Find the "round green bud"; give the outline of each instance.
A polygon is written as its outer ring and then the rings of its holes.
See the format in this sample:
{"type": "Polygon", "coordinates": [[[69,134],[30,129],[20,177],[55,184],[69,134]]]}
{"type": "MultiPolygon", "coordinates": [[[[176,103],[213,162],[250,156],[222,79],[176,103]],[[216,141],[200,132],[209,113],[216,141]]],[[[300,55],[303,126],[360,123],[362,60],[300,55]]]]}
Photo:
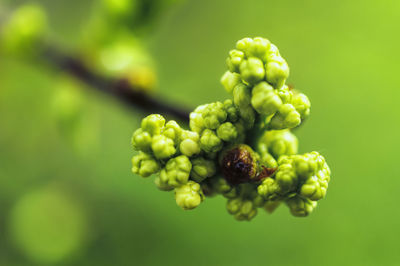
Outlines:
{"type": "Polygon", "coordinates": [[[150,134],[150,133],[147,132],[142,130],[143,129],[139,128],[133,133],[132,140],[132,144],[135,150],[145,151],[146,152],[150,152],[151,150],[152,138],[150,134]]]}
{"type": "Polygon", "coordinates": [[[207,105],[199,105],[194,111],[190,113],[190,120],[189,125],[191,130],[196,132],[200,134],[205,128],[204,120],[202,114],[205,109],[207,105]]]}
{"type": "Polygon", "coordinates": [[[264,38],[260,37],[255,37],[253,40],[253,42],[250,48],[250,51],[251,55],[257,57],[261,59],[265,59],[265,57],[269,49],[271,44],[270,41],[264,38]]]}
{"type": "Polygon", "coordinates": [[[281,57],[275,57],[273,61],[268,61],[266,65],[265,64],[266,74],[266,80],[276,88],[279,88],[283,86],[285,82],[289,75],[289,68],[285,60],[281,57]]]}
{"type": "Polygon", "coordinates": [[[277,92],[279,96],[284,104],[293,102],[292,101],[293,95],[293,93],[290,88],[286,85],[283,86],[277,90],[277,92]]]}
{"type": "Polygon", "coordinates": [[[199,184],[193,181],[188,181],[187,183],[179,187],[175,188],[175,199],[178,206],[185,210],[190,210],[196,208],[204,199],[204,195],[199,184]]]}
{"type": "Polygon", "coordinates": [[[319,169],[319,167],[317,159],[317,155],[310,153],[306,153],[308,154],[293,156],[293,164],[297,174],[301,177],[302,181],[313,175],[316,174],[319,169]]]}
{"type": "Polygon", "coordinates": [[[266,201],[263,207],[268,213],[272,213],[273,212],[278,208],[281,203],[281,201],[277,200],[270,200],[266,201]]]}
{"type": "Polygon", "coordinates": [[[301,117],[301,119],[304,119],[309,116],[311,104],[308,98],[305,94],[299,93],[295,93],[292,100],[292,104],[299,113],[301,117]]]}
{"type": "Polygon", "coordinates": [[[236,43],[236,48],[241,51],[245,53],[247,57],[248,55],[249,57],[251,50],[252,45],[253,47],[253,39],[249,38],[244,38],[240,40],[236,43]]]}
{"type": "Polygon", "coordinates": [[[202,113],[203,121],[204,119],[204,124],[207,128],[212,129],[217,129],[221,123],[223,123],[227,118],[227,114],[224,107],[223,103],[219,102],[214,102],[216,103],[211,103],[207,105],[206,106],[202,113]]]}
{"type": "Polygon", "coordinates": [[[256,115],[254,110],[251,106],[247,106],[245,107],[241,107],[239,110],[240,115],[242,119],[242,123],[245,128],[247,129],[251,129],[254,125],[256,115]]]}
{"type": "Polygon", "coordinates": [[[295,196],[286,200],[286,204],[289,208],[293,216],[302,217],[308,216],[316,207],[317,206],[317,202],[316,201],[312,201],[308,199],[303,198],[299,196],[295,196]]]}
{"type": "Polygon", "coordinates": [[[282,104],[282,101],[272,86],[271,86],[266,82],[260,82],[253,88],[252,93],[251,103],[254,109],[259,113],[263,115],[271,115],[275,113],[279,108],[282,104]]]}
{"type": "Polygon", "coordinates": [[[160,169],[160,165],[151,155],[141,152],[137,155],[133,156],[132,161],[132,172],[139,175],[143,177],[147,177],[158,172],[160,169]]]}
{"type": "Polygon", "coordinates": [[[292,165],[289,160],[287,163],[281,163],[282,162],[280,159],[279,164],[280,162],[277,172],[276,170],[275,179],[280,188],[280,189],[283,193],[287,193],[295,190],[296,187],[298,183],[298,178],[296,174],[295,169],[293,169],[293,165],[292,165]]]}
{"type": "Polygon", "coordinates": [[[227,114],[227,120],[230,122],[234,122],[238,121],[239,117],[239,113],[237,107],[236,107],[231,99],[228,99],[224,101],[224,108],[227,114]]]}
{"type": "Polygon", "coordinates": [[[265,59],[267,62],[270,61],[275,61],[275,57],[276,58],[282,57],[281,56],[278,49],[275,45],[271,43],[268,51],[266,52],[265,59]]]}
{"type": "Polygon", "coordinates": [[[166,124],[162,134],[170,139],[172,139],[176,144],[179,140],[182,132],[182,129],[178,124],[176,121],[172,120],[168,122],[166,124]]]}
{"type": "Polygon", "coordinates": [[[227,203],[227,209],[230,214],[234,215],[235,219],[239,221],[243,221],[245,220],[249,221],[253,219],[256,215],[257,213],[257,209],[253,202],[251,200],[247,200],[240,198],[235,198],[233,199],[229,199],[227,203]]]}
{"type": "Polygon", "coordinates": [[[265,78],[265,71],[263,62],[259,58],[253,57],[249,57],[248,59],[243,61],[240,66],[240,72],[242,79],[246,82],[250,84],[256,84],[265,78]]]}
{"type": "Polygon", "coordinates": [[[213,160],[207,160],[201,157],[194,159],[191,161],[192,165],[192,170],[190,174],[190,176],[193,180],[197,182],[201,182],[205,179],[214,176],[216,172],[216,166],[213,160]]]}
{"type": "Polygon", "coordinates": [[[262,182],[257,188],[257,190],[258,194],[268,200],[272,200],[277,199],[280,195],[281,191],[279,186],[275,179],[271,178],[265,178],[262,182]]]}
{"type": "Polygon", "coordinates": [[[210,185],[216,193],[222,194],[225,198],[234,198],[238,196],[238,192],[235,186],[232,185],[227,182],[226,179],[218,177],[216,177],[211,179],[210,185]]]}
{"type": "Polygon", "coordinates": [[[175,144],[173,140],[163,135],[157,135],[152,138],[152,145],[151,143],[152,150],[156,158],[161,159],[165,159],[170,157],[175,154],[176,150],[175,146],[173,145],[175,144]]]}
{"type": "Polygon", "coordinates": [[[242,62],[244,59],[244,54],[242,51],[236,50],[234,49],[229,52],[229,56],[226,61],[228,68],[231,72],[237,72],[239,71],[239,67],[242,62]]]}
{"type": "Polygon", "coordinates": [[[222,77],[221,79],[221,83],[224,87],[225,89],[228,93],[232,93],[233,90],[236,85],[241,82],[241,79],[239,74],[228,71],[226,71],[222,77]]]}
{"type": "Polygon", "coordinates": [[[290,104],[284,104],[279,108],[278,112],[274,115],[270,121],[269,126],[272,129],[282,129],[293,128],[297,126],[301,123],[301,119],[300,115],[296,110],[294,106],[290,104]]]}
{"type": "Polygon", "coordinates": [[[190,157],[197,154],[201,152],[199,141],[199,136],[197,132],[190,131],[186,130],[183,130],[181,136],[181,140],[179,147],[181,153],[186,156],[190,157]]]}
{"type": "Polygon", "coordinates": [[[209,153],[210,152],[215,152],[219,151],[223,147],[223,143],[221,139],[216,135],[214,131],[209,129],[205,129],[202,134],[200,140],[200,145],[201,149],[209,153]]]}
{"type": "MultiPolygon", "coordinates": [[[[162,176],[159,176],[155,178],[154,182],[158,189],[164,191],[170,191],[174,189],[174,187],[168,184],[168,179],[165,180],[160,177],[162,176]]],[[[163,175],[163,178],[166,178],[166,175],[163,175]]]]}
{"type": "Polygon", "coordinates": [[[265,143],[269,153],[270,153],[277,159],[282,155],[290,155],[297,154],[298,148],[298,142],[297,137],[288,130],[269,130],[271,131],[266,131],[260,140],[260,142],[265,143]]]}
{"type": "Polygon", "coordinates": [[[249,87],[242,83],[240,83],[234,88],[233,93],[234,104],[239,108],[239,110],[243,107],[245,107],[250,106],[251,102],[251,92],[249,87]]]}
{"type": "Polygon", "coordinates": [[[146,117],[142,120],[141,127],[143,131],[145,131],[149,132],[152,136],[159,135],[160,135],[162,131],[165,124],[165,120],[164,117],[158,114],[153,114],[146,117]]]}
{"type": "Polygon", "coordinates": [[[270,168],[277,168],[278,166],[276,159],[269,153],[267,152],[259,152],[260,154],[260,161],[265,167],[270,168]]]}
{"type": "Polygon", "coordinates": [[[237,121],[239,122],[234,123],[234,125],[236,129],[237,133],[237,137],[235,141],[237,143],[243,143],[245,141],[246,133],[246,129],[242,120],[237,121]]]}
{"type": "Polygon", "coordinates": [[[217,130],[217,134],[219,138],[225,141],[229,142],[233,141],[238,137],[238,133],[236,128],[232,123],[228,122],[227,122],[220,125],[217,130]]]}
{"type": "Polygon", "coordinates": [[[171,187],[175,188],[187,183],[191,171],[192,165],[188,157],[183,155],[181,155],[176,157],[169,160],[165,166],[160,172],[159,179],[158,183],[162,184],[162,186],[171,187]]]}
{"type": "Polygon", "coordinates": [[[320,181],[319,183],[319,178],[315,175],[316,176],[312,176],[306,180],[306,181],[302,186],[300,191],[300,195],[311,200],[316,201],[322,199],[326,194],[327,188],[327,184],[326,183],[326,187],[321,185],[320,181]]]}

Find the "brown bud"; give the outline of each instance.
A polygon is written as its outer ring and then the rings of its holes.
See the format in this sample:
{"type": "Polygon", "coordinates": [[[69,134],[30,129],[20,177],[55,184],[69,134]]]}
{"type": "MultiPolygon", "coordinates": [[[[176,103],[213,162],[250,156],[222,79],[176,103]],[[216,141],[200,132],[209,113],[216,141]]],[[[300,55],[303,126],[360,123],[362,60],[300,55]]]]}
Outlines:
{"type": "Polygon", "coordinates": [[[265,178],[271,176],[276,170],[276,168],[268,168],[264,166],[259,167],[257,162],[258,156],[248,145],[240,144],[224,152],[222,158],[221,163],[221,167],[222,173],[225,179],[232,185],[237,185],[242,183],[251,182],[255,182],[260,181],[265,178]]]}
{"type": "Polygon", "coordinates": [[[235,185],[242,183],[249,182],[255,177],[257,172],[256,169],[254,159],[252,155],[253,151],[246,145],[239,145],[225,152],[221,162],[221,166],[224,177],[230,184],[235,185]]]}

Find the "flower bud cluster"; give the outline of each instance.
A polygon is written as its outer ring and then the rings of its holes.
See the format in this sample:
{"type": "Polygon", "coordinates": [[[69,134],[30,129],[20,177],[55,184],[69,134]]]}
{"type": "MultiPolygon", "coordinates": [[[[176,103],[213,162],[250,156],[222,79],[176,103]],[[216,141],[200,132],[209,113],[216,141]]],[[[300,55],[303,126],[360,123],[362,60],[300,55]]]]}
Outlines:
{"type": "Polygon", "coordinates": [[[316,152],[313,152],[302,155],[284,155],[279,158],[278,163],[278,168],[274,176],[264,179],[257,189],[259,196],[260,194],[265,200],[284,201],[294,216],[306,216],[316,207],[317,201],[325,197],[330,179],[330,170],[323,156],[316,152]]]}
{"type": "Polygon", "coordinates": [[[221,82],[227,91],[233,95],[234,102],[239,108],[239,112],[247,127],[252,127],[255,120],[256,115],[260,115],[265,122],[265,126],[269,129],[289,129],[297,126],[309,115],[310,109],[310,102],[306,96],[289,88],[285,83],[289,75],[289,68],[285,60],[280,54],[276,46],[266,39],[258,37],[254,38],[245,38],[237,42],[236,49],[231,50],[227,59],[228,70],[221,79],[221,82]]]}
{"type": "Polygon", "coordinates": [[[141,127],[134,132],[132,138],[132,145],[139,153],[132,158],[132,172],[143,177],[148,177],[154,174],[158,174],[154,182],[158,188],[166,191],[175,190],[175,198],[178,205],[184,209],[192,209],[198,206],[203,200],[204,196],[199,183],[205,179],[215,174],[216,170],[216,166],[213,160],[205,158],[201,148],[201,140],[199,134],[193,131],[183,129],[173,120],[166,122],[164,118],[160,115],[153,114],[148,116],[142,120],[141,127]]]}
{"type": "Polygon", "coordinates": [[[298,154],[298,138],[289,130],[299,125],[310,113],[310,102],[305,95],[289,88],[285,83],[289,73],[287,63],[281,56],[277,48],[267,40],[262,38],[245,38],[238,42],[235,49],[230,52],[227,61],[229,70],[223,76],[221,80],[226,90],[233,95],[233,99],[198,106],[190,115],[189,130],[182,129],[175,121],[166,122],[161,115],[151,115],[143,119],[140,129],[135,131],[132,138],[132,144],[139,152],[132,160],[132,172],[145,177],[156,174],[155,182],[159,189],[169,191],[174,189],[176,203],[185,210],[192,209],[199,205],[205,198],[220,194],[227,199],[227,211],[238,221],[249,221],[255,217],[259,208],[271,213],[284,202],[294,216],[306,216],[312,212],[318,201],[325,196],[330,178],[330,170],[323,157],[317,152],[298,154]]]}

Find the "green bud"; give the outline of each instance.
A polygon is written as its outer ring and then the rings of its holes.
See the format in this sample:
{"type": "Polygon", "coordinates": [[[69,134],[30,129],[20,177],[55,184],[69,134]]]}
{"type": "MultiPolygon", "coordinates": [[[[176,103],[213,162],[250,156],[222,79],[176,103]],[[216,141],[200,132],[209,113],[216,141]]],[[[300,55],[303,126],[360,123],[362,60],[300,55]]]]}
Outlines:
{"type": "Polygon", "coordinates": [[[258,83],[259,82],[264,79],[265,75],[265,71],[263,62],[258,58],[254,57],[249,57],[248,59],[243,61],[240,66],[240,72],[242,79],[248,83],[253,85],[258,83]]]}
{"type": "Polygon", "coordinates": [[[218,127],[217,132],[218,137],[223,140],[229,142],[233,141],[237,138],[238,134],[236,127],[231,123],[229,122],[225,122],[227,123],[224,123],[218,127]]]}
{"type": "Polygon", "coordinates": [[[190,176],[193,180],[197,182],[201,182],[205,179],[214,176],[216,172],[216,166],[213,160],[207,160],[201,157],[194,159],[191,161],[192,165],[192,170],[190,174],[190,176]]]}
{"type": "Polygon", "coordinates": [[[253,39],[249,38],[244,38],[240,40],[236,43],[236,48],[241,51],[247,54],[251,49],[251,48],[253,45],[253,39]]]}
{"type": "Polygon", "coordinates": [[[160,169],[160,165],[151,155],[141,152],[140,153],[132,158],[132,172],[139,175],[143,177],[147,177],[158,172],[160,169]]]}
{"type": "Polygon", "coordinates": [[[224,105],[220,102],[217,102],[206,105],[206,106],[202,113],[203,121],[204,119],[204,124],[207,128],[212,129],[217,129],[221,123],[223,123],[227,118],[227,114],[225,110],[224,105]]]}
{"type": "Polygon", "coordinates": [[[285,85],[283,86],[277,90],[279,96],[284,104],[289,103],[293,102],[292,101],[293,96],[293,92],[291,90],[288,86],[285,85]]]}
{"type": "Polygon", "coordinates": [[[282,191],[282,192],[287,193],[295,190],[296,187],[298,183],[298,178],[292,164],[290,160],[285,161],[285,163],[282,162],[285,160],[279,160],[279,167],[275,175],[275,179],[277,183],[282,191]]]}
{"type": "Polygon", "coordinates": [[[249,87],[242,83],[240,83],[234,88],[233,93],[234,104],[239,108],[239,110],[243,107],[245,107],[250,106],[251,102],[251,92],[249,87]]]}
{"type": "Polygon", "coordinates": [[[266,82],[260,82],[253,88],[252,93],[251,103],[255,110],[259,113],[263,115],[271,115],[275,113],[279,108],[282,104],[282,101],[272,86],[271,86],[266,82]]]}
{"type": "Polygon", "coordinates": [[[214,131],[209,129],[205,129],[202,134],[200,140],[200,145],[201,149],[207,152],[215,152],[219,151],[223,147],[223,143],[221,139],[217,137],[217,136],[214,131]]]}
{"type": "Polygon", "coordinates": [[[242,51],[236,50],[234,49],[229,52],[229,56],[226,61],[228,68],[231,72],[237,72],[239,71],[239,67],[242,62],[244,58],[244,54],[242,51]]]}
{"type": "Polygon", "coordinates": [[[273,200],[279,198],[281,191],[279,186],[275,179],[271,178],[265,178],[262,182],[257,188],[257,190],[258,194],[268,200],[273,200]]]}
{"type": "Polygon", "coordinates": [[[301,93],[295,93],[292,102],[292,104],[299,113],[301,117],[301,119],[304,119],[309,116],[310,112],[311,103],[306,95],[301,93]]]}
{"type": "Polygon", "coordinates": [[[172,120],[168,122],[166,124],[162,134],[168,138],[173,140],[176,144],[179,141],[181,133],[182,133],[182,129],[178,124],[176,121],[172,120]]]}
{"type": "Polygon", "coordinates": [[[245,123],[241,120],[235,123],[234,124],[235,127],[237,132],[237,137],[235,142],[238,143],[243,143],[245,139],[246,135],[246,130],[243,124],[245,123]]]}
{"type": "Polygon", "coordinates": [[[240,115],[242,119],[242,123],[245,128],[247,129],[251,129],[254,125],[255,119],[255,115],[256,115],[254,110],[251,106],[247,106],[245,107],[241,107],[239,110],[240,115]]]}
{"type": "Polygon", "coordinates": [[[303,155],[301,155],[293,156],[293,164],[296,170],[296,173],[300,176],[302,180],[304,180],[313,175],[315,175],[321,166],[318,161],[321,160],[318,158],[320,153],[314,152],[310,153],[307,153],[303,155]]]}
{"type": "Polygon", "coordinates": [[[235,219],[239,221],[243,221],[245,220],[249,221],[253,219],[256,215],[257,213],[257,209],[254,204],[251,200],[247,200],[240,198],[235,198],[233,199],[229,199],[227,203],[227,209],[230,214],[234,215],[235,219]]]}
{"type": "MultiPolygon", "coordinates": [[[[270,168],[277,168],[278,166],[277,162],[273,156],[270,153],[266,152],[259,152],[260,154],[260,161],[265,167],[270,168]]],[[[259,145],[262,146],[267,146],[265,145],[259,145]]]]}
{"type": "Polygon", "coordinates": [[[241,82],[241,79],[239,74],[228,71],[226,71],[222,77],[221,79],[221,83],[224,87],[228,93],[232,93],[233,90],[236,85],[241,82]]]}
{"type": "Polygon", "coordinates": [[[162,131],[165,124],[165,120],[164,117],[158,114],[153,114],[146,117],[142,120],[141,127],[143,131],[145,131],[149,132],[152,136],[159,135],[160,135],[162,131]]]}
{"type": "Polygon", "coordinates": [[[286,204],[289,208],[293,216],[302,217],[308,216],[316,207],[317,206],[317,202],[306,199],[299,196],[295,196],[286,200],[286,204]]]}
{"type": "Polygon", "coordinates": [[[208,106],[206,105],[199,105],[194,111],[190,113],[190,124],[189,122],[190,128],[191,130],[196,132],[200,134],[205,128],[204,120],[202,114],[206,108],[208,106]]]}
{"type": "Polygon", "coordinates": [[[140,128],[133,133],[132,140],[132,144],[135,150],[138,150],[146,152],[150,152],[151,150],[152,138],[150,134],[148,132],[144,131],[140,128]]]}
{"type": "Polygon", "coordinates": [[[293,105],[289,104],[282,104],[277,113],[274,115],[270,121],[269,126],[272,129],[282,129],[293,128],[297,126],[301,123],[301,119],[300,115],[296,110],[293,105]]]}
{"type": "Polygon", "coordinates": [[[275,57],[272,61],[268,61],[266,65],[265,64],[266,74],[266,80],[276,88],[279,88],[283,86],[285,82],[289,75],[289,68],[285,60],[281,57],[275,57]]]}
{"type": "Polygon", "coordinates": [[[266,54],[265,56],[266,56],[265,58],[267,62],[270,61],[275,61],[275,59],[281,57],[281,56],[278,49],[275,45],[271,43],[269,49],[266,54]]]}
{"type": "MultiPolygon", "coordinates": [[[[159,176],[155,178],[154,182],[158,189],[164,191],[170,191],[174,189],[174,187],[170,185],[168,185],[168,179],[164,180],[160,177],[162,176],[159,176]]],[[[165,174],[164,176],[163,174],[163,178],[166,178],[165,174]]]]}
{"type": "Polygon", "coordinates": [[[251,54],[253,56],[257,57],[261,59],[264,59],[266,54],[270,48],[271,43],[270,42],[270,41],[264,38],[258,37],[257,37],[253,39],[253,42],[250,48],[251,54]]]}
{"type": "Polygon", "coordinates": [[[185,130],[183,130],[181,136],[181,141],[179,147],[181,153],[189,157],[190,157],[199,153],[200,153],[199,134],[196,132],[185,130]]]}
{"type": "Polygon", "coordinates": [[[277,200],[269,200],[265,202],[264,206],[263,206],[265,210],[269,213],[270,213],[274,212],[281,203],[281,201],[277,200]]]}
{"type": "Polygon", "coordinates": [[[173,140],[163,135],[153,136],[151,147],[154,154],[156,158],[161,159],[165,159],[170,157],[175,154],[176,150],[173,140]]]}
{"type": "Polygon", "coordinates": [[[199,205],[204,199],[204,195],[199,184],[193,181],[188,181],[187,183],[179,187],[175,188],[175,198],[177,205],[181,207],[182,209],[187,210],[193,209],[199,205]]]}
{"type": "Polygon", "coordinates": [[[260,145],[261,143],[265,143],[268,151],[270,153],[277,159],[282,155],[292,155],[297,153],[298,149],[298,141],[295,135],[290,132],[290,130],[269,130],[271,131],[266,131],[259,141],[260,145]]]}
{"type": "Polygon", "coordinates": [[[211,179],[210,185],[216,193],[222,194],[224,197],[229,198],[234,198],[238,196],[238,192],[235,186],[232,185],[227,182],[224,178],[216,177],[211,179]]]}
{"type": "Polygon", "coordinates": [[[301,163],[302,170],[300,172],[302,175],[302,179],[306,178],[306,180],[303,184],[300,190],[300,195],[311,200],[316,201],[321,199],[325,197],[330,179],[330,171],[329,167],[326,163],[324,158],[316,152],[306,154],[302,157],[307,157],[315,163],[309,163],[311,162],[305,163],[306,162],[301,163]],[[316,163],[318,168],[315,170],[312,169],[316,163]],[[304,166],[303,164],[307,164],[309,166],[304,166]],[[308,170],[304,169],[308,168],[308,170]]]}
{"type": "Polygon", "coordinates": [[[224,108],[227,114],[227,120],[230,122],[237,122],[239,118],[239,113],[237,108],[234,104],[231,99],[228,99],[224,101],[224,108]]]}
{"type": "Polygon", "coordinates": [[[181,155],[174,158],[170,159],[160,173],[158,182],[163,186],[169,187],[173,187],[175,188],[187,183],[188,181],[192,166],[192,165],[188,157],[183,155],[181,155]]]}

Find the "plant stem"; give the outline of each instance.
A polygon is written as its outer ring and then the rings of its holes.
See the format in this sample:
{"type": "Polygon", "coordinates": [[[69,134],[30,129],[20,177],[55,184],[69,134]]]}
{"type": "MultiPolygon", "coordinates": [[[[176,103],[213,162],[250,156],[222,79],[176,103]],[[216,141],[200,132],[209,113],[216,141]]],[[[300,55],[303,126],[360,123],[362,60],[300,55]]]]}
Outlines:
{"type": "Polygon", "coordinates": [[[65,54],[55,47],[47,44],[43,50],[42,57],[51,64],[62,70],[67,72],[77,78],[89,85],[93,88],[115,97],[132,107],[139,109],[149,114],[158,112],[167,116],[169,115],[174,117],[187,123],[189,122],[189,111],[179,105],[165,102],[156,97],[150,95],[133,86],[125,79],[114,79],[105,77],[95,73],[86,67],[82,61],[75,57],[65,54]]]}

